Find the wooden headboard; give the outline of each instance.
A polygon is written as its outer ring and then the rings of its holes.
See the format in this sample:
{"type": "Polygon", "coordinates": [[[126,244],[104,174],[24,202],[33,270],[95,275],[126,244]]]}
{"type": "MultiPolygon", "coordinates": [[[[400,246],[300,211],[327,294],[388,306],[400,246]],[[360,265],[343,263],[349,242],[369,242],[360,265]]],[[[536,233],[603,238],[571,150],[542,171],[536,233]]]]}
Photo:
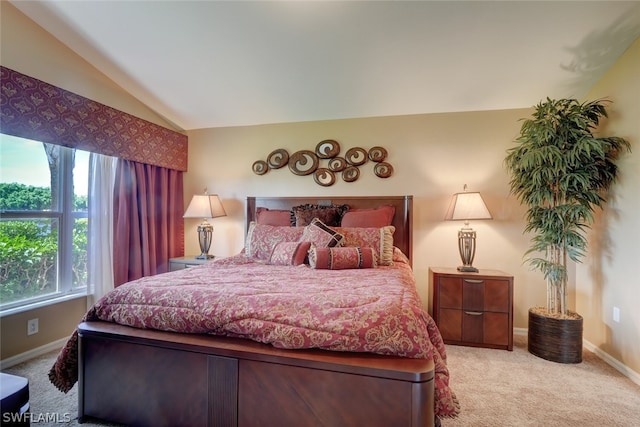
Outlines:
{"type": "Polygon", "coordinates": [[[256,208],[261,207],[272,209],[283,209],[288,210],[295,206],[306,204],[331,205],[347,204],[351,209],[360,208],[375,208],[384,205],[391,205],[395,207],[395,214],[392,224],[395,228],[394,243],[412,262],[412,230],[413,196],[406,196],[388,196],[384,197],[374,196],[359,196],[351,197],[343,196],[311,197],[247,197],[246,211],[247,229],[250,222],[256,220],[256,208]]]}

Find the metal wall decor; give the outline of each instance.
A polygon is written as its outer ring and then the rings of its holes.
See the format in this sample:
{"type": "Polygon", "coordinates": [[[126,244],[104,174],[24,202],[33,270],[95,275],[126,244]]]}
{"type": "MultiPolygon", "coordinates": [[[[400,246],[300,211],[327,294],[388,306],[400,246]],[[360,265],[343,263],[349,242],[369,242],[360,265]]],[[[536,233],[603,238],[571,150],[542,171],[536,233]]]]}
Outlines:
{"type": "Polygon", "coordinates": [[[339,157],[341,149],[340,145],[337,141],[330,139],[319,141],[314,150],[300,150],[290,155],[285,149],[278,149],[271,152],[267,157],[266,161],[262,160],[255,161],[252,166],[253,172],[258,175],[263,175],[272,169],[279,169],[287,165],[293,174],[302,176],[311,175],[317,184],[323,186],[332,186],[336,181],[336,174],[339,174],[344,182],[354,182],[360,177],[360,167],[370,161],[375,163],[373,169],[374,175],[380,178],[389,178],[394,172],[393,166],[385,161],[388,155],[387,149],[377,146],[367,150],[361,147],[349,148],[343,157],[339,157]],[[320,161],[326,161],[323,166],[320,161]]]}
{"type": "Polygon", "coordinates": [[[270,168],[274,169],[278,169],[288,164],[289,159],[289,155],[287,151],[283,149],[277,149],[270,153],[267,158],[267,162],[270,168]]]}
{"type": "Polygon", "coordinates": [[[315,151],[319,158],[324,159],[330,159],[338,155],[340,151],[340,146],[338,142],[334,140],[324,140],[317,144],[315,151]]]}
{"type": "Polygon", "coordinates": [[[319,164],[319,160],[315,153],[311,151],[307,150],[301,150],[296,152],[290,156],[288,165],[291,172],[297,175],[308,175],[312,173],[317,169],[319,164]]]}
{"type": "Polygon", "coordinates": [[[268,172],[269,168],[268,163],[262,160],[258,160],[253,163],[252,168],[253,172],[257,174],[258,175],[262,175],[268,172]]]}

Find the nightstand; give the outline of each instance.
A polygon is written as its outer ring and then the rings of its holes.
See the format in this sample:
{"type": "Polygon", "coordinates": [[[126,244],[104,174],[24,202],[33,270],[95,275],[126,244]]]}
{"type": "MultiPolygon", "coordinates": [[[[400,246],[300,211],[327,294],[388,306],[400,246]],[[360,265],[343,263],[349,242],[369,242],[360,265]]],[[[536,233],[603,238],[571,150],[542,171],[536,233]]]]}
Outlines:
{"type": "Polygon", "coordinates": [[[469,272],[460,272],[454,268],[429,268],[433,286],[433,316],[445,343],[471,346],[513,350],[513,276],[498,270],[481,270],[477,273],[469,272]]]}
{"type": "Polygon", "coordinates": [[[190,267],[204,264],[212,261],[216,258],[204,259],[196,259],[195,256],[184,256],[186,257],[169,258],[169,271],[174,271],[179,270],[190,267]]]}

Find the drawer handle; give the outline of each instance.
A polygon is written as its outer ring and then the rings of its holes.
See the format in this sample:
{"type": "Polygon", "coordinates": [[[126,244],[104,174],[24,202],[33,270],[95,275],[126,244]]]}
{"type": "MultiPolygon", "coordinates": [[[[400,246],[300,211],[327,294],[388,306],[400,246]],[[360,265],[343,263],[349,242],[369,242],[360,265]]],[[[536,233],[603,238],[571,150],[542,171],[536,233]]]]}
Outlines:
{"type": "Polygon", "coordinates": [[[470,283],[483,283],[483,280],[475,279],[463,279],[465,282],[470,283]]]}
{"type": "Polygon", "coordinates": [[[465,314],[471,315],[478,316],[483,314],[483,312],[467,311],[465,311],[465,314]]]}

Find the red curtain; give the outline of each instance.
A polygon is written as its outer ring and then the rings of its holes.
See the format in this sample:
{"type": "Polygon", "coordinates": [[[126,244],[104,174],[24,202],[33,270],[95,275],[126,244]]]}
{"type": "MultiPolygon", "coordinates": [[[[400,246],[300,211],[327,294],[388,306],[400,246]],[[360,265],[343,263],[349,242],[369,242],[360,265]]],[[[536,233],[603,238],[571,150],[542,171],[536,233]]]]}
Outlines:
{"type": "Polygon", "coordinates": [[[125,160],[118,160],[115,182],[114,199],[114,285],[118,286],[131,280],[168,271],[169,258],[182,256],[184,252],[183,191],[183,172],[171,169],[125,160]]]}

